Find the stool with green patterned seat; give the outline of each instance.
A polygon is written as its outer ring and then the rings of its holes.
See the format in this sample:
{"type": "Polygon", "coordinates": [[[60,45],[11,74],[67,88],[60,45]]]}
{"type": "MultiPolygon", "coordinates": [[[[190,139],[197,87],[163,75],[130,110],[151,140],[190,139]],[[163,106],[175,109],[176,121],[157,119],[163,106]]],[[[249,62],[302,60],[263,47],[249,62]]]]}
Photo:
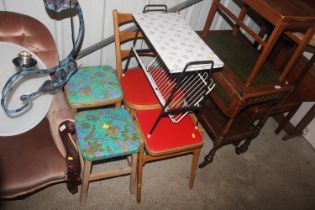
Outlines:
{"type": "Polygon", "coordinates": [[[116,104],[116,107],[120,106],[123,96],[119,81],[115,71],[112,67],[108,66],[90,66],[79,68],[77,73],[72,76],[68,82],[65,87],[65,91],[68,102],[74,111],[80,108],[85,108],[103,106],[112,104],[116,104]]]}
{"type": "Polygon", "coordinates": [[[75,119],[77,137],[82,159],[83,165],[82,185],[80,199],[81,205],[86,203],[89,182],[110,177],[114,177],[126,174],[130,174],[130,191],[132,195],[135,190],[137,155],[140,143],[138,133],[128,112],[125,109],[116,107],[112,108],[101,109],[82,111],[76,114],[75,119]],[[128,159],[129,166],[111,171],[105,172],[91,173],[92,163],[95,161],[118,157],[122,157],[125,156],[132,157],[128,159]]]}

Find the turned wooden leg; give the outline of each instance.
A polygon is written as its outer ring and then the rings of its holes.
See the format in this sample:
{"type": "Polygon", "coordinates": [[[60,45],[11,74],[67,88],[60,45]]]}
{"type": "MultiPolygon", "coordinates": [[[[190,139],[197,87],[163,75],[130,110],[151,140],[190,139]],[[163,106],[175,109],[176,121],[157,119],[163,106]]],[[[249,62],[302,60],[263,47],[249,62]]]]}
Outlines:
{"type": "Polygon", "coordinates": [[[250,144],[253,138],[247,138],[245,142],[241,145],[237,147],[235,147],[235,151],[237,155],[241,155],[240,154],[245,152],[247,151],[250,144]]]}
{"type": "Polygon", "coordinates": [[[215,147],[214,146],[204,158],[204,161],[203,162],[199,164],[199,168],[203,168],[212,162],[214,158],[217,148],[215,147]]]}

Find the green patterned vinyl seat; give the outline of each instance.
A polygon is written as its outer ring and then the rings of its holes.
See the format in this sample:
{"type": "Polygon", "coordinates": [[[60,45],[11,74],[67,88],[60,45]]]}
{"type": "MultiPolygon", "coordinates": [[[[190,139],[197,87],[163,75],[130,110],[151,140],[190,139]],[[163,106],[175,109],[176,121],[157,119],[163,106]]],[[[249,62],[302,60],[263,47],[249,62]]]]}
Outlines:
{"type": "Polygon", "coordinates": [[[77,73],[72,76],[69,81],[65,87],[65,91],[66,95],[68,101],[71,106],[77,108],[81,108],[113,104],[121,101],[123,97],[122,91],[116,74],[112,67],[108,66],[90,66],[79,68],[77,73]]]}
{"type": "Polygon", "coordinates": [[[129,155],[138,152],[140,143],[139,136],[130,116],[126,110],[121,108],[108,108],[104,109],[101,109],[82,111],[76,114],[75,119],[76,129],[80,150],[82,155],[85,160],[94,161],[115,157],[129,155]]]}

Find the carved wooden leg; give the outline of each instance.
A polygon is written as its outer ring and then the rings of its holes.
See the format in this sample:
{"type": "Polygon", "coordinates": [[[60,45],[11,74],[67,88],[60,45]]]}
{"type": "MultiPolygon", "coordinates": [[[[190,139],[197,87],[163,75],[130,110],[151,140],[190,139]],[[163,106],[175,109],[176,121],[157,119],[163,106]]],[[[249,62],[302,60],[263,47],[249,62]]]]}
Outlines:
{"type": "Polygon", "coordinates": [[[237,155],[241,155],[240,154],[245,152],[247,151],[249,146],[251,142],[254,137],[249,137],[251,138],[247,138],[245,142],[241,145],[237,147],[235,147],[235,151],[237,155]]]}
{"type": "Polygon", "coordinates": [[[236,141],[234,142],[233,143],[233,144],[235,147],[239,145],[241,142],[242,141],[236,141]]]}
{"type": "Polygon", "coordinates": [[[199,164],[199,168],[204,168],[204,167],[212,162],[214,158],[216,151],[223,145],[220,142],[223,140],[219,140],[216,144],[215,141],[213,142],[214,146],[213,147],[209,152],[204,158],[204,161],[203,162],[199,164]]]}

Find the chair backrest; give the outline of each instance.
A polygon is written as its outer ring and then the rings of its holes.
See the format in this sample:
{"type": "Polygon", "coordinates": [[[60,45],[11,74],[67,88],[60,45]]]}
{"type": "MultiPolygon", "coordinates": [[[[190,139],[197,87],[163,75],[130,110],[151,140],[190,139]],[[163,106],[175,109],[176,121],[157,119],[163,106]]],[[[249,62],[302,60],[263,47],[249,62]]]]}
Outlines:
{"type": "MultiPolygon", "coordinates": [[[[124,70],[124,68],[122,62],[127,59],[131,56],[133,57],[134,56],[131,50],[132,45],[134,44],[136,40],[144,40],[144,36],[143,33],[138,30],[133,18],[132,14],[128,13],[120,13],[116,10],[113,10],[114,37],[115,39],[116,62],[116,69],[118,78],[120,78],[124,70]]],[[[152,51],[148,52],[146,51],[139,55],[149,56],[153,56],[154,55],[152,51]]]]}
{"type": "Polygon", "coordinates": [[[47,28],[39,21],[29,16],[12,12],[4,11],[0,11],[0,41],[13,43],[24,47],[28,49],[38,56],[45,64],[48,68],[56,66],[58,62],[58,53],[55,42],[52,36],[47,28]]]}

